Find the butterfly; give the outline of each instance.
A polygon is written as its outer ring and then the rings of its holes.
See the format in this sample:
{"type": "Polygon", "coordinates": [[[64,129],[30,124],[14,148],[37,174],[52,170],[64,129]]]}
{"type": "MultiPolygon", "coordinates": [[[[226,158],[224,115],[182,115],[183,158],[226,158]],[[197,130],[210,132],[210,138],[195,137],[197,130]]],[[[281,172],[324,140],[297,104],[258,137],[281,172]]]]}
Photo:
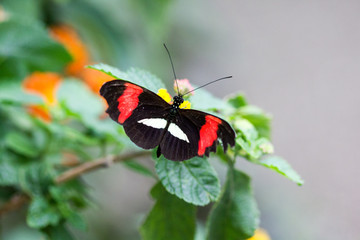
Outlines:
{"type": "Polygon", "coordinates": [[[157,94],[143,87],[128,81],[116,79],[105,83],[100,90],[100,95],[104,97],[108,104],[107,112],[112,120],[123,125],[126,135],[138,146],[144,149],[152,149],[157,147],[157,157],[163,156],[167,159],[175,161],[181,161],[189,159],[196,156],[209,156],[210,152],[216,152],[217,146],[221,140],[224,151],[226,151],[229,144],[232,148],[235,144],[235,133],[229,123],[222,119],[211,114],[196,110],[179,108],[184,101],[183,95],[179,94],[173,97],[173,102],[170,104],[164,100],[157,94]]]}

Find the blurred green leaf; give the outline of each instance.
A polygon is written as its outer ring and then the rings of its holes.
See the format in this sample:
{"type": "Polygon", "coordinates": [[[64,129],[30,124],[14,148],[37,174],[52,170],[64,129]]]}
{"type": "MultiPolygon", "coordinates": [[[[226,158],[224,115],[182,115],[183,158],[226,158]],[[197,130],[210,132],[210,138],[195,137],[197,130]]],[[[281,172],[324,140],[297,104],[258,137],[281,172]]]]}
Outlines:
{"type": "Polygon", "coordinates": [[[13,157],[10,157],[13,155],[0,148],[0,185],[3,186],[7,186],[16,185],[18,182],[18,176],[19,166],[13,157]]]}
{"type": "MultiPolygon", "coordinates": [[[[189,99],[192,105],[191,108],[194,109],[202,111],[207,111],[211,110],[217,113],[220,111],[226,111],[230,109],[231,107],[228,103],[217,97],[212,94],[204,89],[199,89],[194,92],[194,94],[189,99]]],[[[197,86],[193,86],[194,88],[197,86]]]]}
{"type": "Polygon", "coordinates": [[[235,120],[233,124],[235,128],[239,130],[246,141],[255,141],[258,137],[258,133],[254,126],[247,120],[245,119],[240,119],[242,118],[235,120]]]}
{"type": "Polygon", "coordinates": [[[74,112],[80,115],[83,119],[92,118],[97,118],[104,110],[100,97],[92,93],[90,90],[82,81],[68,79],[62,83],[58,91],[58,100],[66,102],[67,106],[74,112]]]}
{"type": "Polygon", "coordinates": [[[64,67],[72,58],[62,45],[51,39],[45,29],[40,23],[21,21],[11,19],[11,20],[0,22],[0,63],[9,57],[25,63],[27,67],[30,71],[61,71],[64,67]]]}
{"type": "Polygon", "coordinates": [[[69,202],[74,209],[76,208],[79,209],[83,208],[89,205],[91,203],[90,202],[87,198],[88,189],[86,185],[84,185],[82,181],[79,179],[73,179],[73,180],[65,182],[59,185],[55,185],[50,186],[49,191],[50,194],[53,199],[58,203],[69,202]]]}
{"type": "MultiPolygon", "coordinates": [[[[3,60],[3,62],[0,61],[0,70],[1,68],[0,75],[0,84],[2,84],[0,88],[1,89],[7,86],[12,84],[13,86],[16,82],[16,85],[19,89],[21,86],[21,80],[25,79],[29,72],[28,71],[26,63],[13,58],[8,58],[3,60]]],[[[14,97],[18,97],[20,96],[16,96],[14,97]]]]}
{"type": "Polygon", "coordinates": [[[61,85],[58,91],[58,99],[63,102],[64,102],[66,106],[72,113],[76,113],[87,126],[96,129],[102,125],[100,120],[100,116],[105,110],[102,102],[101,101],[100,97],[92,93],[90,90],[83,82],[75,80],[65,80],[61,85]]]}
{"type": "MultiPolygon", "coordinates": [[[[116,7],[124,2],[98,1],[90,1],[56,0],[57,4],[52,6],[50,9],[54,14],[59,22],[64,22],[74,27],[86,44],[87,48],[91,51],[92,60],[97,61],[103,61],[109,63],[118,63],[122,66],[129,65],[130,60],[134,53],[130,48],[133,38],[129,30],[133,27],[132,21],[121,21],[106,8],[114,9],[118,9],[113,12],[117,14],[120,8],[116,7]]],[[[122,16],[124,16],[126,9],[121,8],[122,16]]],[[[130,17],[134,15],[130,13],[130,17]]],[[[139,16],[134,16],[136,18],[139,16]]]]}
{"type": "Polygon", "coordinates": [[[0,154],[0,185],[3,186],[7,186],[16,185],[18,181],[18,166],[11,162],[11,159],[4,159],[7,158],[3,155],[5,154],[0,154]]]}
{"type": "Polygon", "coordinates": [[[216,240],[223,239],[230,240],[247,239],[253,235],[259,224],[259,211],[250,186],[250,178],[245,174],[230,167],[228,173],[224,191],[220,199],[213,207],[210,213],[207,223],[207,240],[216,240]]]}
{"type": "Polygon", "coordinates": [[[114,79],[118,79],[127,80],[126,78],[128,77],[126,73],[122,71],[121,72],[118,68],[102,63],[98,63],[100,64],[91,65],[87,67],[93,69],[98,70],[110,76],[114,77],[114,79]]]}
{"type": "Polygon", "coordinates": [[[49,240],[74,240],[74,239],[71,234],[66,228],[64,225],[64,223],[61,223],[55,226],[49,226],[42,230],[48,236],[49,240]]]}
{"type": "Polygon", "coordinates": [[[184,240],[193,240],[195,233],[195,215],[196,211],[195,206],[187,203],[173,195],[169,194],[159,182],[153,188],[151,191],[151,195],[156,199],[156,202],[140,229],[140,232],[144,240],[184,240]]]}
{"type": "Polygon", "coordinates": [[[247,105],[247,101],[244,95],[240,93],[239,94],[233,95],[227,98],[227,102],[233,106],[235,108],[239,108],[243,107],[247,105]]]}
{"type": "Polygon", "coordinates": [[[148,71],[135,68],[131,68],[127,71],[126,71],[128,78],[128,80],[132,82],[148,89],[156,93],[161,88],[166,88],[166,87],[160,79],[156,76],[149,72],[148,71]]]}
{"type": "Polygon", "coordinates": [[[220,184],[217,175],[215,171],[206,158],[195,157],[191,159],[182,162],[170,161],[161,156],[156,162],[155,168],[161,182],[168,192],[177,196],[185,201],[193,204],[202,206],[216,200],[220,194],[220,184]]]}
{"type": "Polygon", "coordinates": [[[15,187],[7,186],[0,186],[0,202],[4,202],[8,201],[17,194],[18,194],[17,189],[13,188],[15,187]]]}
{"type": "Polygon", "coordinates": [[[128,71],[124,72],[114,67],[110,66],[106,64],[97,64],[95,65],[89,66],[89,68],[98,70],[103,72],[117,79],[120,79],[129,81],[139,85],[148,89],[156,93],[160,88],[166,88],[162,81],[159,78],[147,71],[135,68],[130,68],[128,71]]]}
{"type": "Polygon", "coordinates": [[[19,183],[22,191],[32,196],[37,196],[44,195],[48,191],[48,187],[53,183],[54,174],[53,169],[48,166],[44,162],[38,161],[28,163],[20,168],[19,167],[18,173],[19,183]]]}
{"type": "Polygon", "coordinates": [[[58,208],[62,215],[69,223],[70,224],[76,228],[83,230],[87,229],[86,228],[86,224],[84,220],[75,210],[71,208],[69,202],[65,201],[58,203],[58,208]]]}
{"type": "Polygon", "coordinates": [[[2,0],[2,5],[7,13],[8,14],[12,17],[20,18],[24,21],[29,21],[40,20],[41,13],[40,10],[41,5],[41,1],[35,0],[25,0],[27,1],[19,0],[2,0]]]}
{"type": "Polygon", "coordinates": [[[12,131],[6,135],[5,142],[6,146],[10,149],[19,154],[30,157],[35,157],[39,155],[39,150],[35,145],[32,138],[28,136],[22,132],[16,131],[12,131]]]}
{"type": "Polygon", "coordinates": [[[300,176],[290,165],[286,160],[278,156],[270,155],[264,157],[258,161],[255,163],[257,163],[273,170],[298,184],[300,186],[304,184],[303,180],[300,176]]]}
{"type": "Polygon", "coordinates": [[[52,206],[46,199],[40,196],[36,196],[34,197],[33,197],[28,210],[27,219],[27,223],[30,227],[39,229],[51,225],[56,225],[60,222],[61,217],[60,213],[57,211],[56,207],[52,206]]]}
{"type": "Polygon", "coordinates": [[[261,109],[255,106],[251,105],[247,105],[247,106],[242,107],[238,110],[237,114],[239,114],[244,118],[251,122],[256,129],[260,136],[263,137],[270,139],[271,131],[271,117],[268,115],[261,109]]]}
{"type": "Polygon", "coordinates": [[[234,121],[234,126],[238,133],[236,137],[236,143],[240,148],[237,152],[242,156],[251,161],[259,159],[262,156],[266,154],[270,154],[274,152],[273,146],[270,141],[266,138],[260,137],[256,129],[248,120],[240,118],[234,121]]]}
{"type": "Polygon", "coordinates": [[[85,190],[77,191],[77,186],[73,184],[69,183],[65,186],[50,186],[50,194],[54,199],[56,203],[58,209],[62,216],[73,226],[79,229],[86,230],[86,224],[84,220],[77,212],[78,209],[74,207],[76,206],[73,201],[75,199],[84,198],[85,190]]]}

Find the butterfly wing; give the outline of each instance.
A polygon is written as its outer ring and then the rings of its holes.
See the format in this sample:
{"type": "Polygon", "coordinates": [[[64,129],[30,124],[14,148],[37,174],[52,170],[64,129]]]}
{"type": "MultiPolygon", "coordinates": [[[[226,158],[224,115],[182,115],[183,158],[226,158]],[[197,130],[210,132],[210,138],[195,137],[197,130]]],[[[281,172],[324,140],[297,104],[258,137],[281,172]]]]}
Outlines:
{"type": "Polygon", "coordinates": [[[167,123],[166,117],[171,106],[158,95],[142,87],[127,81],[121,80],[113,80],[105,83],[100,90],[100,95],[105,98],[109,106],[106,111],[112,119],[122,125],[123,125],[125,132],[132,141],[137,145],[145,149],[150,149],[159,145],[162,135],[167,123]]]}
{"type": "Polygon", "coordinates": [[[220,140],[225,152],[229,143],[230,147],[235,145],[235,132],[226,121],[213,115],[201,111],[185,109],[179,109],[179,113],[169,126],[168,130],[165,134],[163,139],[160,144],[161,151],[165,158],[172,160],[179,161],[185,160],[195,156],[209,156],[210,152],[215,152],[220,140]]]}
{"type": "Polygon", "coordinates": [[[170,114],[171,105],[164,101],[161,97],[150,91],[142,87],[124,80],[114,80],[104,84],[100,90],[100,94],[105,98],[109,106],[107,112],[113,120],[124,126],[124,129],[129,138],[137,145],[145,149],[150,149],[159,146],[158,155],[163,154],[166,159],[177,161],[181,161],[189,159],[195,156],[209,156],[209,152],[216,152],[216,148],[220,140],[226,152],[227,145],[235,146],[235,133],[228,123],[222,119],[207,113],[195,110],[182,109],[178,109],[177,114],[170,114]]]}

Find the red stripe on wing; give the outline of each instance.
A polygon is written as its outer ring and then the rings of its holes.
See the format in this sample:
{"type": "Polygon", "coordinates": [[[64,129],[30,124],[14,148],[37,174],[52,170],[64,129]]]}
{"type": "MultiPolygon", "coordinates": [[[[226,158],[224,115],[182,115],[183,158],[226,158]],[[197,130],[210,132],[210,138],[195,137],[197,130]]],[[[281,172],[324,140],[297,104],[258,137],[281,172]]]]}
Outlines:
{"type": "Polygon", "coordinates": [[[123,124],[128,117],[130,117],[134,109],[138,106],[139,100],[139,95],[144,91],[141,87],[134,85],[130,83],[125,83],[126,88],[125,89],[123,93],[118,99],[119,104],[118,105],[118,109],[120,113],[118,117],[118,123],[123,124]]]}
{"type": "Polygon", "coordinates": [[[222,123],[220,119],[210,115],[205,116],[205,124],[201,127],[200,132],[200,138],[198,144],[198,155],[200,156],[204,155],[206,148],[212,146],[215,140],[216,141],[218,137],[217,133],[218,127],[218,125],[222,123]]]}

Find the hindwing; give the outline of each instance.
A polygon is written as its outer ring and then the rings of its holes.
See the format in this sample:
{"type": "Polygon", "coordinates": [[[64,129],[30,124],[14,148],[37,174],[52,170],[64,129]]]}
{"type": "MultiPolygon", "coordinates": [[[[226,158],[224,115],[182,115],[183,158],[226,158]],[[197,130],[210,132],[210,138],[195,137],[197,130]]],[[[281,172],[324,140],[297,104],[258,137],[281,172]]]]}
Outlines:
{"type": "Polygon", "coordinates": [[[201,111],[186,109],[179,109],[178,114],[172,123],[179,128],[178,135],[185,134],[189,141],[182,140],[169,131],[165,132],[164,139],[160,142],[161,152],[165,158],[172,160],[181,161],[197,156],[209,156],[210,152],[216,152],[217,145],[221,142],[225,152],[228,146],[235,146],[235,132],[226,121],[213,115],[201,111]]]}

